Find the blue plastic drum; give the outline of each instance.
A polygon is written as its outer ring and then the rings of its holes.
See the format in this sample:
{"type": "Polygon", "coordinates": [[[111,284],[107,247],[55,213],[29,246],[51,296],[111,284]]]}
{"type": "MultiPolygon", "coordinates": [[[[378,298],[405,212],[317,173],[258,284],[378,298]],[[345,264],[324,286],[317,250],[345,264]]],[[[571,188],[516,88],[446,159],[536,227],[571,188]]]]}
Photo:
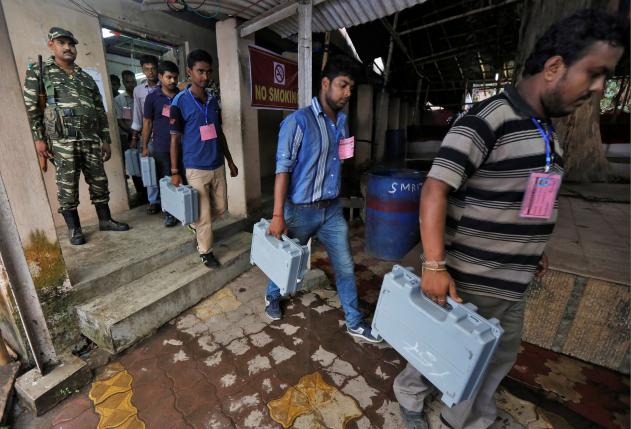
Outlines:
{"type": "Polygon", "coordinates": [[[415,170],[403,169],[374,171],[368,174],[366,209],[365,242],[366,249],[369,254],[379,259],[396,261],[401,259],[420,241],[419,224],[419,209],[420,193],[425,174],[415,170]]]}

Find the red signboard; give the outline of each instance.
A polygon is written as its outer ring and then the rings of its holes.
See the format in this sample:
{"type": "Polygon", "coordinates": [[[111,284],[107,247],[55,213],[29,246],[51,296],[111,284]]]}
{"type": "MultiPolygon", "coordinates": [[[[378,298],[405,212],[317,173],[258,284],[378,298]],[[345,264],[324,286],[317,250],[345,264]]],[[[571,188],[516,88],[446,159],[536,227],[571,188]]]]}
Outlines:
{"type": "Polygon", "coordinates": [[[298,70],[297,63],[286,59],[280,56],[258,47],[254,46],[249,46],[250,59],[251,91],[252,107],[260,108],[294,110],[298,109],[298,70]]]}

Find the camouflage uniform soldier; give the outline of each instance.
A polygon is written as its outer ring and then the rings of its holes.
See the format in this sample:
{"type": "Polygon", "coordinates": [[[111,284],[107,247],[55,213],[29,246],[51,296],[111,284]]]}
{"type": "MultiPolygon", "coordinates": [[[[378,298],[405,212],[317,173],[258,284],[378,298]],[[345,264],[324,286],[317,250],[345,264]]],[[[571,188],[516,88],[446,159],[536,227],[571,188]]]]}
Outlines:
{"type": "Polygon", "coordinates": [[[124,231],[129,229],[129,225],[112,220],[108,204],[109,200],[108,182],[103,165],[111,156],[109,129],[99,90],[94,80],[75,63],[77,40],[71,32],[54,26],[48,33],[48,46],[54,55],[43,63],[43,82],[46,92],[46,106],[44,110],[38,103],[40,71],[37,64],[30,64],[26,74],[24,89],[24,98],[38,155],[45,159],[51,159],[56,167],[56,179],[58,190],[59,212],[63,215],[69,230],[70,242],[75,245],[85,244],[77,209],[79,202],[79,178],[82,171],[89,188],[90,198],[96,209],[100,231],[124,231]]]}

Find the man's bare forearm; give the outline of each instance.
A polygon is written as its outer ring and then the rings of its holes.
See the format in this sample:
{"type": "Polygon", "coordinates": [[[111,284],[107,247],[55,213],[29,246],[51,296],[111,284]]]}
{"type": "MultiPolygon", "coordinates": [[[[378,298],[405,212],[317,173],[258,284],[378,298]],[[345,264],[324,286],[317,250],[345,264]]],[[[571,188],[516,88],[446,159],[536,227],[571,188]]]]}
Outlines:
{"type": "Polygon", "coordinates": [[[143,145],[143,149],[147,149],[152,131],[152,124],[154,122],[150,119],[144,118],[143,122],[142,137],[143,145]]]}
{"type": "Polygon", "coordinates": [[[233,161],[232,157],[227,144],[227,140],[225,136],[225,135],[221,129],[219,129],[219,132],[218,139],[223,152],[224,156],[229,163],[232,163],[233,161]]]}
{"type": "Polygon", "coordinates": [[[274,206],[273,215],[283,215],[284,211],[284,204],[286,199],[290,178],[289,173],[277,173],[275,177],[274,196],[274,206]]]}
{"type": "Polygon", "coordinates": [[[449,185],[437,179],[429,178],[423,183],[420,207],[420,230],[422,239],[424,256],[427,260],[436,261],[441,261],[445,259],[445,249],[444,238],[447,209],[447,197],[451,189],[449,185]]]}
{"type": "MultiPolygon", "coordinates": [[[[179,150],[181,135],[177,134],[171,134],[170,152],[171,164],[171,169],[177,169],[179,165],[178,159],[179,157],[179,150]]],[[[181,175],[184,172],[180,172],[181,175]]]]}

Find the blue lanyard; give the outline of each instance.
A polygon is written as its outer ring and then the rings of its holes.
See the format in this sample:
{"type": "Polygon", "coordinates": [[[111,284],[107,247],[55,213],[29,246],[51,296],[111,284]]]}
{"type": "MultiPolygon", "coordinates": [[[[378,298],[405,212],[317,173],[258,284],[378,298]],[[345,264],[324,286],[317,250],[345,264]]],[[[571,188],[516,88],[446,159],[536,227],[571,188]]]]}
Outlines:
{"type": "Polygon", "coordinates": [[[543,139],[545,143],[545,147],[546,163],[545,172],[549,172],[552,162],[552,157],[551,153],[550,140],[553,136],[554,129],[550,123],[548,132],[546,132],[537,120],[533,117],[531,117],[532,122],[534,123],[543,139]]]}
{"type": "Polygon", "coordinates": [[[193,96],[190,90],[190,88],[187,88],[187,91],[195,103],[196,106],[204,116],[205,120],[205,124],[208,124],[208,108],[210,100],[210,98],[207,93],[205,107],[205,111],[201,103],[193,96]]]}
{"type": "Polygon", "coordinates": [[[324,113],[325,124],[326,123],[328,129],[328,126],[332,126],[334,130],[335,134],[335,142],[338,143],[343,139],[346,138],[345,133],[345,127],[343,126],[338,126],[338,123],[334,123],[324,113]]]}

